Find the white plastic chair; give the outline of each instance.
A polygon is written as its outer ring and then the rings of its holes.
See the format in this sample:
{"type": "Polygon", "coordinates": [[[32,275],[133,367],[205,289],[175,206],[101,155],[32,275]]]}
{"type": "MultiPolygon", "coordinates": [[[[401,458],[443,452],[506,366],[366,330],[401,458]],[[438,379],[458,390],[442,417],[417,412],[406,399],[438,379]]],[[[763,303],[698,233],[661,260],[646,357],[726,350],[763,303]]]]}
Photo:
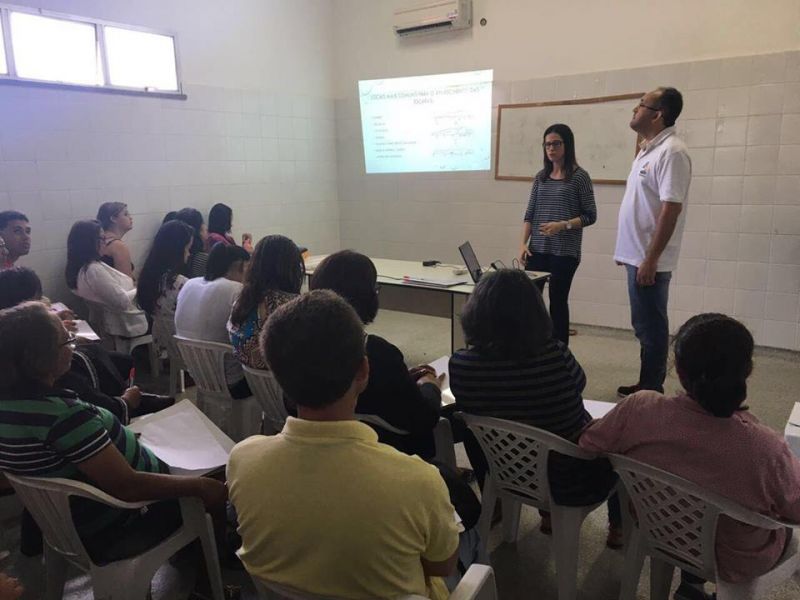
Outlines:
{"type": "Polygon", "coordinates": [[[187,369],[182,357],[173,337],[175,328],[172,320],[164,317],[156,317],[153,326],[154,333],[157,329],[161,334],[157,340],[165,344],[170,369],[169,376],[169,395],[177,398],[179,394],[183,394],[185,391],[184,373],[187,369]]]}
{"type": "Polygon", "coordinates": [[[61,478],[37,478],[6,474],[21,500],[43,532],[46,573],[46,599],[61,600],[69,563],[90,575],[95,598],[106,600],[145,600],[149,595],[152,578],[161,565],[179,550],[197,539],[201,542],[214,600],[223,600],[222,582],[211,517],[207,515],[200,500],[195,498],[183,498],[179,499],[183,523],[180,528],[156,546],[137,556],[103,565],[93,563],[74,526],[69,504],[70,496],[79,496],[121,509],[140,509],[152,502],[131,503],[120,501],[85,483],[61,478]]]}
{"type": "Polygon", "coordinates": [[[552,539],[555,559],[559,600],[575,600],[577,592],[577,572],[581,525],[588,514],[597,508],[601,503],[577,507],[557,505],[552,499],[548,476],[548,455],[552,451],[588,461],[598,457],[582,450],[576,445],[552,433],[530,426],[494,418],[476,416],[462,413],[466,423],[477,439],[487,460],[490,472],[484,484],[482,495],[482,508],[478,526],[485,553],[496,500],[501,499],[505,542],[515,542],[517,538],[521,508],[523,504],[550,512],[553,532],[552,539]]]}
{"type": "Polygon", "coordinates": [[[620,455],[609,455],[611,463],[623,482],[638,517],[629,541],[619,600],[634,600],[645,557],[649,555],[651,563],[650,588],[650,600],[666,600],[669,596],[673,573],[676,566],[709,581],[716,582],[718,600],[755,600],[764,596],[775,586],[791,578],[800,568],[800,555],[797,538],[793,539],[780,561],[771,571],[751,581],[739,584],[718,580],[715,547],[718,518],[722,515],[751,526],[773,530],[790,526],[744,508],[729,499],[706,490],[696,484],[657,468],[620,455]]]}
{"type": "Polygon", "coordinates": [[[263,432],[268,435],[279,433],[282,429],[288,416],[283,399],[283,392],[271,371],[254,369],[243,365],[243,371],[249,387],[259,404],[264,415],[263,432]]]}
{"type": "MultiPolygon", "coordinates": [[[[101,339],[111,345],[112,350],[129,355],[136,347],[147,345],[151,372],[154,377],[158,377],[160,373],[160,366],[158,354],[152,335],[148,334],[129,338],[119,331],[113,331],[113,327],[108,326],[109,321],[105,315],[113,311],[102,304],[84,299],[90,310],[89,319],[90,324],[101,339]]],[[[115,314],[138,315],[145,317],[144,311],[138,310],[119,311],[115,314]]]]}
{"type": "MultiPolygon", "coordinates": [[[[452,430],[449,420],[441,416],[433,431],[434,435],[435,453],[434,459],[454,469],[457,467],[455,451],[452,430]]],[[[370,414],[356,413],[355,416],[357,420],[369,424],[397,435],[409,435],[409,432],[393,426],[379,416],[370,414]]]]}
{"type": "Polygon", "coordinates": [[[197,340],[175,335],[174,339],[185,364],[197,387],[197,406],[234,441],[239,441],[257,432],[259,428],[252,425],[261,423],[261,410],[255,397],[243,399],[231,398],[226,381],[224,365],[225,355],[232,355],[232,346],[216,342],[197,340]]]}
{"type": "MultiPolygon", "coordinates": [[[[469,568],[457,586],[449,596],[449,600],[496,600],[497,596],[493,569],[485,565],[473,564],[469,568]]],[[[338,600],[329,596],[321,596],[301,592],[285,586],[267,582],[251,577],[256,588],[259,598],[263,600],[338,600]]],[[[411,594],[398,597],[394,600],[426,600],[425,596],[411,594]]]]}

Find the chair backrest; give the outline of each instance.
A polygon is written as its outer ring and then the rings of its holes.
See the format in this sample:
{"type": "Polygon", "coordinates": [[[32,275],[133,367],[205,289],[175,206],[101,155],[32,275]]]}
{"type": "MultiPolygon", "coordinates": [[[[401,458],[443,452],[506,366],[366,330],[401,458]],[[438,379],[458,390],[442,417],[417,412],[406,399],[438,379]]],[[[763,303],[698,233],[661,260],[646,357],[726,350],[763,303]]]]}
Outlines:
{"type": "Polygon", "coordinates": [[[228,388],[225,376],[224,362],[225,356],[233,353],[232,346],[217,342],[197,340],[175,335],[174,339],[184,363],[201,392],[216,394],[228,394],[228,388]]]}
{"type": "Polygon", "coordinates": [[[704,489],[699,485],[657,468],[621,455],[610,455],[609,459],[622,480],[636,511],[638,526],[648,553],[664,561],[712,581],[716,580],[715,539],[719,515],[724,515],[746,524],[766,529],[779,529],[786,525],[744,508],[729,499],[704,489]]]}
{"type": "Polygon", "coordinates": [[[481,417],[462,413],[464,420],[477,439],[484,453],[498,494],[511,494],[523,501],[533,503],[538,506],[545,506],[550,504],[550,490],[548,478],[548,456],[551,451],[588,460],[595,459],[596,455],[583,451],[576,445],[556,435],[532,426],[489,417],[481,417]]]}
{"type": "Polygon", "coordinates": [[[276,433],[282,430],[288,416],[283,399],[283,392],[271,371],[254,369],[243,366],[244,373],[250,390],[257,399],[272,433],[276,433]]]}
{"type": "Polygon", "coordinates": [[[357,413],[353,416],[359,421],[397,435],[405,436],[409,435],[409,432],[393,426],[380,416],[371,414],[357,413]]]}
{"type": "Polygon", "coordinates": [[[71,562],[86,570],[90,567],[91,561],[73,523],[69,502],[70,496],[78,496],[116,507],[134,509],[143,507],[149,503],[128,503],[120,501],[86,483],[60,478],[44,478],[23,476],[6,473],[6,476],[25,507],[29,511],[40,528],[46,541],[52,548],[71,562]]]}

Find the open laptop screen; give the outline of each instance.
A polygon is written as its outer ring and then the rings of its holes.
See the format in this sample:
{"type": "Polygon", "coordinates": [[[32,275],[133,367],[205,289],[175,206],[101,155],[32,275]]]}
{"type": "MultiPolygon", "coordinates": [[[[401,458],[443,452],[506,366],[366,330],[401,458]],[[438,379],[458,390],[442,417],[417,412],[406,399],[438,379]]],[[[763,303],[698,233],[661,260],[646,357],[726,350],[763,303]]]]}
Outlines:
{"type": "Polygon", "coordinates": [[[482,275],[482,271],[479,262],[469,241],[468,241],[458,247],[462,257],[474,283],[477,283],[482,275]]]}

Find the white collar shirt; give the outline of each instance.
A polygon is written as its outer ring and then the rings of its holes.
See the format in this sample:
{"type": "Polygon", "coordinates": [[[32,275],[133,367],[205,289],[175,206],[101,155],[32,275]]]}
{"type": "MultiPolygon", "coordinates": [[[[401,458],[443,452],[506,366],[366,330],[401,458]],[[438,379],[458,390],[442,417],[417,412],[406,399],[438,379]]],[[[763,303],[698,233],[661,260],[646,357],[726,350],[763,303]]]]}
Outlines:
{"type": "MultiPolygon", "coordinates": [[[[686,204],[692,171],[691,161],[685,143],[675,135],[675,127],[667,127],[651,140],[640,144],[640,150],[632,164],[619,214],[617,237],[614,259],[618,262],[638,267],[644,260],[653,238],[663,201],[686,204]]],[[[658,260],[657,272],[673,271],[677,266],[686,214],[684,209],[679,215],[674,232],[658,260]]]]}

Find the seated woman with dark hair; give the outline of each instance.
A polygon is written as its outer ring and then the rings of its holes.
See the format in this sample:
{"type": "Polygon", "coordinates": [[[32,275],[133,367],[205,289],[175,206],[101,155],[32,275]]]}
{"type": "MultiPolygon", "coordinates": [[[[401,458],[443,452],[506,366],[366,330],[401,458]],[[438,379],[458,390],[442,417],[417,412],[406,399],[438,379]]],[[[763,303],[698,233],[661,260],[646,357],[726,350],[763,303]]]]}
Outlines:
{"type": "Polygon", "coordinates": [[[168,339],[175,334],[174,318],[178,294],[188,279],[181,273],[185,266],[193,238],[193,229],[181,221],[173,220],[162,225],[157,232],[139,277],[136,298],[139,305],[153,320],[153,336],[161,347],[166,347],[168,339]]]}
{"type": "Polygon", "coordinates": [[[185,223],[193,228],[193,239],[188,259],[183,273],[190,278],[206,276],[206,266],[209,256],[205,249],[205,244],[207,236],[207,229],[202,214],[194,208],[187,207],[175,212],[171,213],[167,215],[170,219],[165,218],[163,225],[170,220],[177,220],[185,223]]]}
{"type": "MultiPolygon", "coordinates": [[[[233,224],[233,212],[231,208],[225,204],[221,203],[214,204],[209,212],[208,227],[208,236],[206,240],[206,251],[209,252],[218,244],[222,244],[228,246],[235,246],[236,243],[230,234],[233,224]]],[[[244,249],[251,253],[253,252],[252,243],[252,235],[247,233],[242,236],[242,245],[244,249]]]]}
{"type": "MultiPolygon", "coordinates": [[[[230,340],[227,329],[227,323],[234,303],[241,292],[245,266],[251,256],[243,249],[236,246],[225,246],[219,243],[209,255],[205,278],[195,278],[188,280],[179,293],[175,313],[175,328],[178,335],[194,339],[217,342],[228,344],[230,340]]],[[[232,397],[239,399],[249,397],[251,393],[244,376],[241,364],[235,357],[226,355],[225,365],[226,379],[232,397]]]]}
{"type": "MultiPolygon", "coordinates": [[[[208,510],[219,517],[225,506],[226,492],[224,484],[208,478],[170,476],[168,468],[107,410],[86,403],[64,391],[54,390],[54,383],[70,368],[74,342],[58,318],[39,302],[28,302],[0,311],[0,408],[0,468],[4,472],[26,476],[57,477],[86,481],[112,496],[128,502],[174,499],[187,496],[200,497],[208,510]]],[[[72,514],[78,533],[94,562],[110,562],[140,553],[170,535],[181,524],[178,502],[162,502],[149,506],[147,512],[121,510],[81,499],[73,499],[72,514]]]]}
{"type": "Polygon", "coordinates": [[[101,259],[101,249],[103,241],[101,224],[95,220],[83,220],[75,223],[70,230],[67,241],[67,263],[65,271],[67,285],[78,296],[88,301],[103,307],[103,324],[109,334],[130,337],[145,335],[148,329],[147,319],[132,301],[137,292],[132,278],[106,264],[101,259]]]}
{"type": "MultiPolygon", "coordinates": [[[[417,454],[426,459],[434,456],[433,430],[440,416],[441,396],[440,384],[435,375],[417,368],[411,374],[405,364],[403,354],[398,348],[379,336],[370,333],[366,340],[366,349],[370,365],[370,378],[366,389],[359,395],[356,413],[376,415],[394,427],[409,432],[409,435],[399,435],[378,427],[377,432],[381,441],[409,454],[417,454]]],[[[344,298],[355,310],[365,325],[371,323],[378,313],[377,271],[369,257],[350,250],[344,250],[328,256],[317,266],[310,283],[310,289],[330,289],[344,298]]]]}
{"type": "MultiPolygon", "coordinates": [[[[589,451],[622,454],[682,477],[747,508],[775,519],[800,523],[800,463],[782,438],[771,429],[761,424],[744,404],[747,397],[747,379],[752,372],[754,341],[746,327],[729,316],[708,313],[693,316],[681,327],[674,339],[675,365],[684,392],[670,398],[655,391],[640,391],[626,398],[603,418],[593,422],[583,433],[578,444],[589,451]]],[[[716,553],[718,575],[722,580],[736,583],[750,580],[769,571],[781,557],[791,535],[791,529],[764,530],[740,523],[723,516],[717,524],[716,553]]],[[[685,600],[709,598],[702,590],[703,580],[685,572],[675,598],[685,600]]]]}
{"type": "Polygon", "coordinates": [[[236,358],[244,365],[251,368],[264,370],[268,368],[259,345],[259,336],[270,314],[278,307],[299,295],[305,275],[305,265],[297,245],[287,237],[280,235],[270,235],[261,239],[256,246],[245,274],[241,293],[233,307],[228,326],[228,330],[236,358]]]}
{"type": "MultiPolygon", "coordinates": [[[[585,374],[567,347],[553,336],[553,326],[540,292],[524,271],[513,269],[502,269],[485,274],[476,285],[462,312],[461,320],[468,347],[455,352],[449,362],[451,390],[456,399],[455,409],[471,414],[509,420],[540,428],[574,442],[592,418],[583,406],[582,392],[586,384],[585,374]]],[[[584,461],[553,453],[549,461],[551,492],[556,503],[569,506],[589,505],[604,499],[616,481],[607,460],[584,461]]],[[[622,543],[621,517],[616,496],[609,504],[609,547],[620,547],[622,543]]],[[[473,436],[468,433],[465,437],[465,445],[477,476],[481,482],[487,470],[485,459],[473,436]]],[[[550,533],[549,514],[544,513],[541,528],[544,533],[550,533]]]]}

